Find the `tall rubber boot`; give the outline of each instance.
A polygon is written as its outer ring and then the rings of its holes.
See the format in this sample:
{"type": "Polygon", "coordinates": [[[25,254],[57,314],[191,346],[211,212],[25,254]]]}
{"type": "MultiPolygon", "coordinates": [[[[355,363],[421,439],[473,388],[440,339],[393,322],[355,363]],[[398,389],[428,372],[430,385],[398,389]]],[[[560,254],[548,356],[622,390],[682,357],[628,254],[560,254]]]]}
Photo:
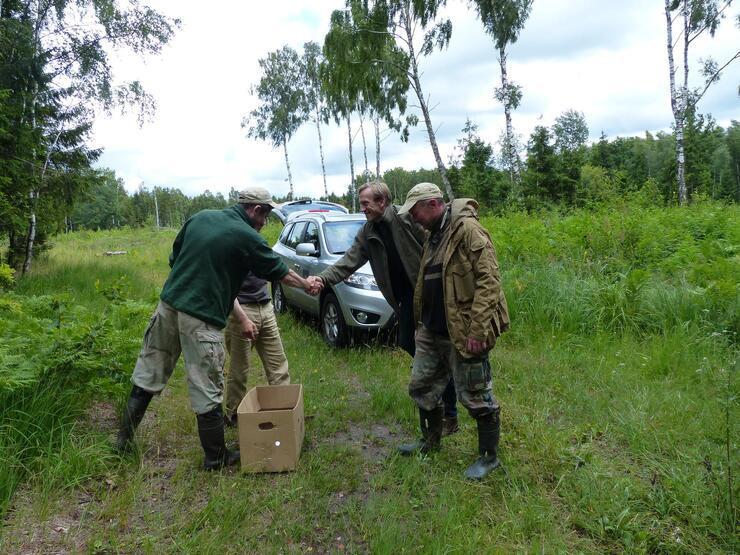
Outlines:
{"type": "Polygon", "coordinates": [[[465,472],[465,477],[470,480],[481,480],[501,464],[497,456],[500,433],[500,409],[497,408],[493,413],[478,418],[477,423],[479,446],[479,457],[465,472]]]}
{"type": "Polygon", "coordinates": [[[240,461],[240,454],[238,450],[230,450],[226,448],[224,437],[224,423],[222,407],[220,405],[209,412],[197,415],[199,437],[205,454],[204,465],[204,469],[208,471],[220,469],[225,466],[230,466],[235,464],[240,461]]]}
{"type": "Polygon", "coordinates": [[[419,441],[411,444],[403,444],[398,446],[399,453],[403,456],[410,456],[417,453],[426,454],[440,450],[440,445],[442,430],[443,407],[440,406],[431,411],[419,408],[420,425],[422,437],[419,441]]]}
{"type": "Polygon", "coordinates": [[[153,396],[154,395],[133,384],[122,418],[120,427],[115,446],[115,449],[121,453],[129,451],[133,445],[133,440],[135,431],[142,419],[153,396]]]}

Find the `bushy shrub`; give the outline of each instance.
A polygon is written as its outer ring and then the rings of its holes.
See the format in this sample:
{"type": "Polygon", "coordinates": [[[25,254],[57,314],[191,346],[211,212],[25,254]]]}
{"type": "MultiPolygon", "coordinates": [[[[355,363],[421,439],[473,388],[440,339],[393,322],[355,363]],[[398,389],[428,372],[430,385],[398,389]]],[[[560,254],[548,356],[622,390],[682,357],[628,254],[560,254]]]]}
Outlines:
{"type": "Polygon", "coordinates": [[[605,207],[595,210],[578,210],[566,215],[551,212],[535,215],[516,213],[497,218],[487,217],[481,221],[491,232],[501,262],[507,296],[515,325],[522,324],[569,334],[600,330],[611,333],[660,333],[683,326],[736,337],[739,330],[740,299],[737,284],[740,267],[737,251],[740,239],[740,211],[737,207],[708,202],[684,208],[666,208],[626,202],[617,207],[605,207]]]}
{"type": "Polygon", "coordinates": [[[13,286],[15,281],[14,272],[11,267],[4,263],[0,262],[0,290],[5,289],[9,289],[13,286]]]}

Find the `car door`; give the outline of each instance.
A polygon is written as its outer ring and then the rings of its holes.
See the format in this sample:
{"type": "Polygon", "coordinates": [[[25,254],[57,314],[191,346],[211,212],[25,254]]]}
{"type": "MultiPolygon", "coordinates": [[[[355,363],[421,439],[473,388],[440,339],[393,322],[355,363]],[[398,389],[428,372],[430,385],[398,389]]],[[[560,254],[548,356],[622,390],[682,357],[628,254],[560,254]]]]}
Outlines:
{"type": "MultiPolygon", "coordinates": [[[[320,270],[318,261],[320,250],[318,223],[313,220],[309,220],[306,225],[304,234],[299,243],[309,243],[313,245],[316,251],[316,256],[303,256],[295,255],[293,269],[303,278],[318,274],[320,270]]],[[[314,314],[318,314],[319,308],[318,296],[312,296],[299,289],[294,289],[296,302],[302,309],[314,314]]]]}
{"type": "MultiPolygon", "coordinates": [[[[296,246],[301,242],[305,234],[306,224],[305,220],[295,223],[290,231],[284,244],[285,248],[283,257],[289,269],[291,269],[300,274],[301,268],[295,250],[296,246]]],[[[285,285],[283,285],[283,289],[287,302],[292,305],[302,306],[302,299],[299,293],[303,293],[302,290],[285,285]]]]}

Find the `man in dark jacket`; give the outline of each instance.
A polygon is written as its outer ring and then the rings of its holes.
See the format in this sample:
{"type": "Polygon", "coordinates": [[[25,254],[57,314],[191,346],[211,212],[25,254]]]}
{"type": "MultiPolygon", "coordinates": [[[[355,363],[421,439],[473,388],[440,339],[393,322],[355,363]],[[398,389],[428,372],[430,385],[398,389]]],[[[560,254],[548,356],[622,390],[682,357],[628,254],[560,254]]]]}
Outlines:
{"type": "Polygon", "coordinates": [[[374,181],[362,185],[358,191],[361,210],[368,220],[358,232],[352,245],[340,260],[313,279],[321,287],[341,282],[369,261],[379,289],[398,317],[399,323],[399,345],[413,356],[414,345],[413,340],[413,290],[417,277],[422,246],[425,238],[424,230],[413,222],[409,215],[399,217],[396,206],[391,205],[390,191],[385,183],[374,181]]]}
{"type": "Polygon", "coordinates": [[[153,395],[161,393],[172,373],[180,355],[184,356],[191,406],[197,417],[200,440],[205,453],[204,469],[211,470],[234,464],[239,460],[239,452],[228,450],[225,445],[222,407],[224,351],[221,331],[225,325],[240,286],[249,271],[270,281],[279,280],[287,285],[312,290],[309,283],[287,267],[268,245],[259,232],[272,208],[276,206],[267,190],[260,187],[252,187],[239,193],[238,204],[224,210],[203,210],[191,217],[176,236],[169,260],[171,269],[160,296],[160,301],[148,325],[132,377],[133,386],[124,413],[116,444],[118,451],[126,451],[131,447],[135,430],[142,418],[153,395]]]}
{"type": "MultiPolygon", "coordinates": [[[[308,278],[321,287],[339,283],[369,261],[378,287],[386,300],[393,309],[398,319],[398,345],[413,357],[415,352],[414,334],[413,295],[418,273],[422,248],[426,235],[422,227],[414,223],[409,214],[399,214],[397,206],[392,205],[390,192],[386,184],[380,181],[371,181],[360,186],[358,194],[361,211],[365,214],[367,221],[357,234],[353,243],[341,259],[314,278],[308,278]]],[[[450,382],[445,394],[445,435],[458,431],[454,383],[450,382]]]]}

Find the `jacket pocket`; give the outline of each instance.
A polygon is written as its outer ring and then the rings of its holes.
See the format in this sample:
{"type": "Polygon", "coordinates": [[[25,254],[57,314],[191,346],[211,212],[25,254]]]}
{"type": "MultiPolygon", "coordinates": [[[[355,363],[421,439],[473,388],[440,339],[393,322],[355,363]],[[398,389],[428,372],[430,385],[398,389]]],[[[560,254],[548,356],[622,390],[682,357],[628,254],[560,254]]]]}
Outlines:
{"type": "Polygon", "coordinates": [[[474,281],[472,278],[472,268],[466,268],[463,266],[457,266],[451,269],[451,273],[455,298],[458,304],[465,305],[472,303],[474,297],[475,289],[474,281]]]}

